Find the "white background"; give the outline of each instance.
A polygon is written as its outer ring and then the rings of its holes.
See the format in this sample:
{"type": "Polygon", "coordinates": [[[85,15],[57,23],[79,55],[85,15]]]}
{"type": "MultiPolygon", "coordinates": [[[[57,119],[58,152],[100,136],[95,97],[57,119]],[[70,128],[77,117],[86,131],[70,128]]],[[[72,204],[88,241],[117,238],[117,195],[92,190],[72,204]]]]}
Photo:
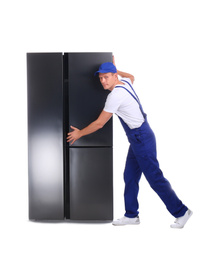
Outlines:
{"type": "MultiPolygon", "coordinates": [[[[1,213],[0,215],[1,259],[50,259],[54,258],[95,259],[166,259],[215,259],[214,241],[215,227],[215,176],[216,172],[215,165],[216,126],[215,122],[216,50],[216,15],[215,1],[205,0],[165,0],[101,1],[97,0],[85,1],[12,0],[0,2],[1,47],[0,64],[0,81],[1,85],[0,106],[1,129],[0,200],[1,213]],[[28,183],[27,160],[27,97],[26,74],[26,52],[99,52],[110,51],[115,55],[117,68],[135,75],[135,87],[157,138],[158,156],[161,168],[182,201],[195,212],[183,230],[173,230],[169,226],[174,220],[158,197],[150,188],[143,177],[141,181],[139,194],[141,226],[114,227],[110,224],[79,224],[63,223],[49,224],[33,223],[28,221],[28,183]]],[[[114,218],[122,217],[124,212],[123,191],[124,187],[122,176],[128,144],[117,118],[114,118],[114,218]]]]}

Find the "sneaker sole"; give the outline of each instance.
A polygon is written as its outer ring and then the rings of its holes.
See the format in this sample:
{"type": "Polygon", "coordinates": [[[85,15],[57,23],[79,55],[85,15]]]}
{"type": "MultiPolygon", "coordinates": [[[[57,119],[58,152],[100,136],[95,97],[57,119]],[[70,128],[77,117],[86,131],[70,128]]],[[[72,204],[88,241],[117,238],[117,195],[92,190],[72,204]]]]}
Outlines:
{"type": "Polygon", "coordinates": [[[111,224],[115,226],[119,226],[132,225],[139,225],[140,223],[141,222],[137,223],[131,223],[121,224],[117,224],[113,223],[111,224]]]}
{"type": "Polygon", "coordinates": [[[171,228],[180,229],[184,228],[184,227],[193,214],[193,213],[190,209],[190,213],[188,218],[185,224],[182,226],[178,225],[180,226],[173,224],[170,225],[171,228]]]}

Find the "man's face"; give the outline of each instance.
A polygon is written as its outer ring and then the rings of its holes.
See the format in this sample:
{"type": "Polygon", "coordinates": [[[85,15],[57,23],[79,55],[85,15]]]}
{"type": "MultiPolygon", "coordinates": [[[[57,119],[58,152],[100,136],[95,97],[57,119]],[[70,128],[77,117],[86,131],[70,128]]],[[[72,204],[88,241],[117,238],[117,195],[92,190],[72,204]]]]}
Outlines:
{"type": "Polygon", "coordinates": [[[109,90],[112,91],[114,89],[117,77],[115,73],[99,73],[99,78],[102,85],[105,90],[109,90]]]}

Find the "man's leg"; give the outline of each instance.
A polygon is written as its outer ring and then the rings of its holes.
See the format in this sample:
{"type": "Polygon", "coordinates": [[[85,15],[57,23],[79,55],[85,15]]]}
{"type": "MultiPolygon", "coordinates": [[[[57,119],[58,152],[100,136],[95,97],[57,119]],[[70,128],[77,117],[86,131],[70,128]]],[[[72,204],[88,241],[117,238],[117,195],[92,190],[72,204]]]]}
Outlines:
{"type": "Polygon", "coordinates": [[[154,134],[146,121],[140,134],[136,138],[136,142],[133,142],[132,148],[140,167],[146,178],[152,188],[158,195],[162,200],[166,206],[168,210],[173,216],[177,218],[183,216],[188,209],[179,199],[175,193],[167,179],[165,179],[162,172],[159,167],[159,164],[156,157],[156,142],[154,134]]]}
{"type": "Polygon", "coordinates": [[[138,198],[137,200],[139,189],[139,182],[142,172],[130,146],[129,149],[127,157],[126,164],[124,172],[125,189],[124,193],[125,205],[125,209],[126,211],[125,216],[131,218],[137,217],[139,213],[138,210],[139,205],[138,202],[138,198]]]}

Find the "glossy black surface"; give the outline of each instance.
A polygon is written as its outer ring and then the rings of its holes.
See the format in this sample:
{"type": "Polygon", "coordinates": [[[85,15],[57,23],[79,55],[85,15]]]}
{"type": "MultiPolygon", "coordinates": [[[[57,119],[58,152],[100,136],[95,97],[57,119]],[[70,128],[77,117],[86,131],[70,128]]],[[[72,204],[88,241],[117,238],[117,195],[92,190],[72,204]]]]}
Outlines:
{"type": "Polygon", "coordinates": [[[112,53],[27,53],[28,113],[28,162],[29,184],[29,218],[33,220],[59,220],[70,219],[74,221],[111,221],[113,217],[112,154],[112,119],[107,123],[104,128],[93,134],[85,137],[76,142],[71,148],[66,141],[66,136],[71,124],[81,129],[95,120],[103,109],[108,92],[104,90],[99,81],[98,77],[94,77],[94,73],[103,62],[112,61],[112,53]]]}
{"type": "MultiPolygon", "coordinates": [[[[98,78],[98,76],[94,76],[95,71],[97,71],[100,65],[105,62],[112,62],[112,53],[68,53],[68,57],[69,101],[69,124],[81,129],[85,127],[98,118],[99,114],[100,114],[104,107],[105,101],[107,96],[110,92],[104,90],[98,78]]],[[[73,146],[112,146],[112,118],[103,128],[96,132],[90,135],[84,137],[78,140],[73,146]]]]}
{"type": "Polygon", "coordinates": [[[113,191],[112,168],[112,148],[69,148],[70,161],[70,220],[100,220],[108,221],[113,219],[113,191]]]}
{"type": "Polygon", "coordinates": [[[29,218],[39,220],[56,220],[64,218],[64,205],[63,182],[64,177],[63,172],[63,101],[62,84],[63,80],[62,65],[62,53],[27,53],[27,76],[28,98],[28,161],[29,183],[29,218]]]}

